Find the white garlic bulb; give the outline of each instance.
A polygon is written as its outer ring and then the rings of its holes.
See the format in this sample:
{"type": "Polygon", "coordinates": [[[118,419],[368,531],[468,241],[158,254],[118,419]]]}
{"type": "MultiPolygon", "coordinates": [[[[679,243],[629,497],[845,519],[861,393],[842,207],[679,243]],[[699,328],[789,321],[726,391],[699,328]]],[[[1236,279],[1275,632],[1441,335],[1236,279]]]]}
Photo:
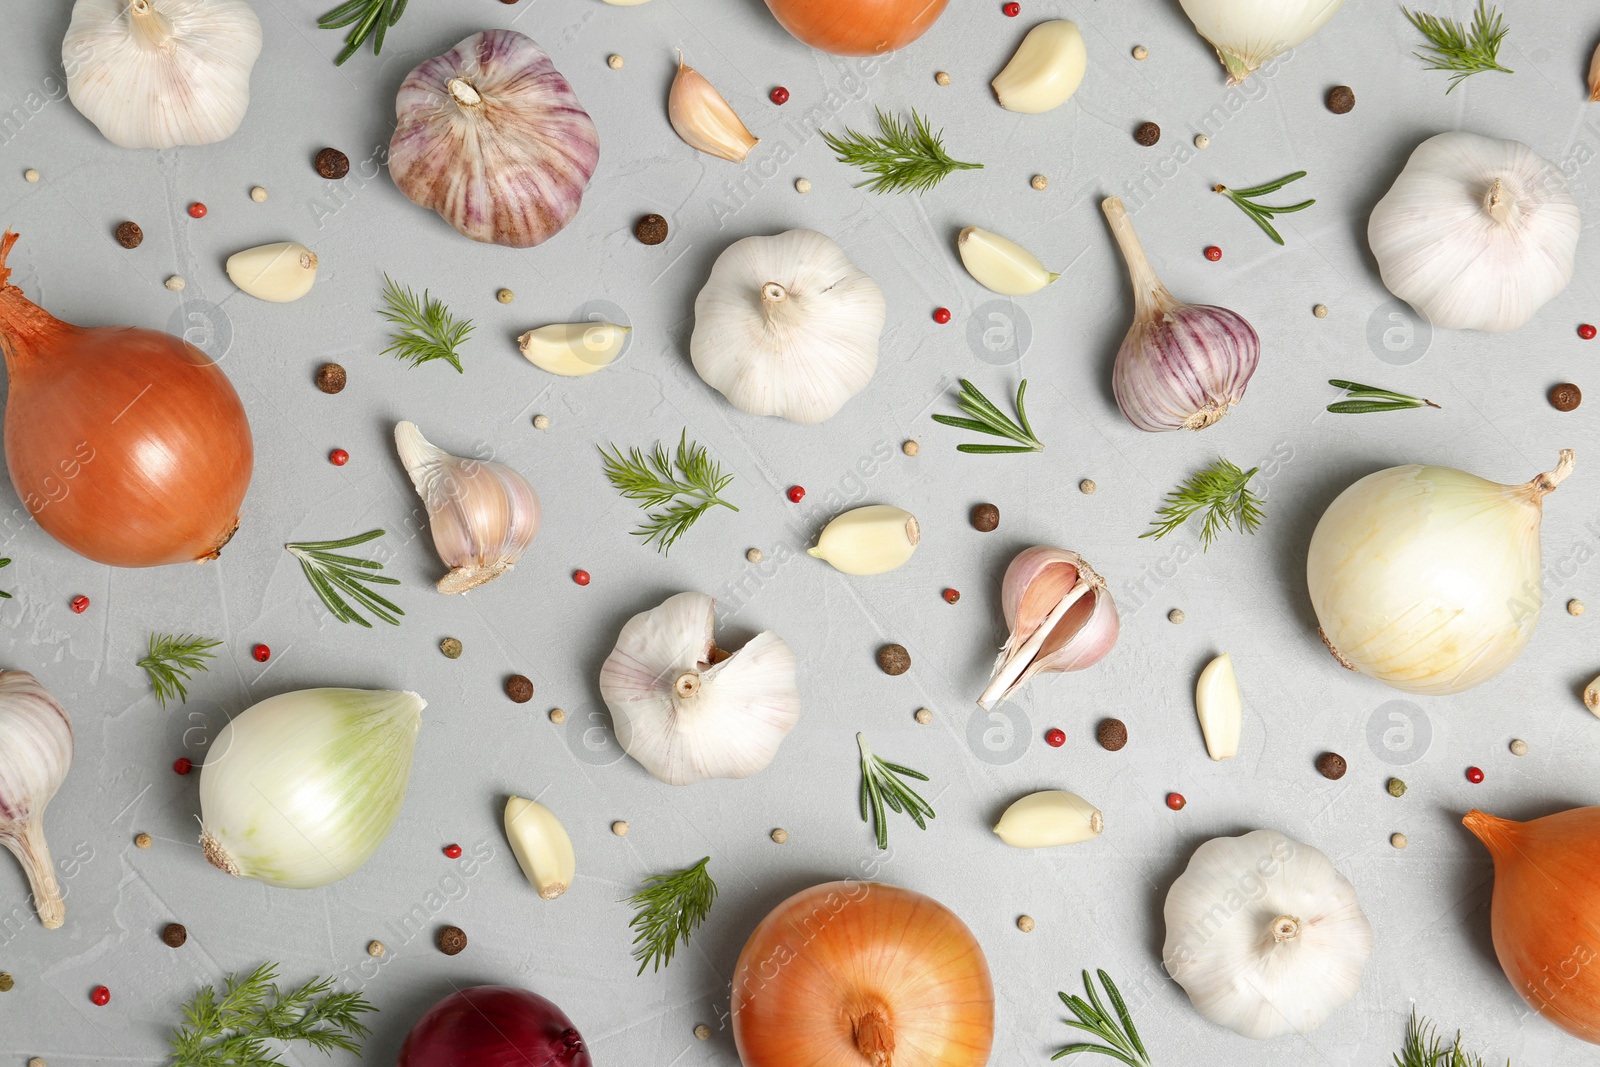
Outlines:
{"type": "Polygon", "coordinates": [[[538,532],[541,511],[537,493],[522,475],[500,463],[452,456],[428,442],[412,422],[397,423],[394,435],[399,456],[415,488],[427,508],[434,545],[440,558],[451,570],[435,584],[440,593],[464,593],[511,570],[538,532]]]}
{"type": "Polygon", "coordinates": [[[1385,286],[1435,327],[1503,332],[1519,328],[1572,280],[1580,225],[1579,209],[1559,168],[1521,142],[1448,131],[1420,143],[1369,219],[1368,240],[1385,286]]]}
{"type": "Polygon", "coordinates": [[[62,50],[70,100],[112,143],[125,148],[158,148],[210,144],[230,137],[242,123],[249,103],[249,77],[263,45],[260,23],[246,0],[76,0],[62,50]]]}
{"type": "Polygon", "coordinates": [[[797,723],[800,711],[795,658],[789,646],[772,632],[762,632],[731,656],[713,645],[715,599],[698,592],[675,594],[657,607],[634,616],[625,624],[600,673],[599,687],[613,718],[617,738],[625,751],[661,781],[679,786],[711,778],[745,778],[763,769],[772,761],[782,740],[797,723]]]}
{"type": "Polygon", "coordinates": [[[690,343],[692,362],[700,377],[741,410],[751,414],[780,416],[793,422],[811,424],[827,420],[868,384],[877,366],[878,342],[886,317],[885,299],[875,280],[852,264],[835,241],[816,231],[798,228],[770,237],[749,237],[733,243],[719,256],[695,303],[696,320],[690,343]]]}
{"type": "Polygon", "coordinates": [[[1185,989],[1199,1014],[1248,1038],[1265,1039],[1314,1030],[1358,992],[1362,970],[1373,946],[1372,929],[1359,904],[1353,887],[1322,852],[1273,830],[1256,830],[1239,837],[1218,837],[1201,844],[1169,892],[1164,907],[1166,930],[1163,958],[1168,973],[1185,989]]]}

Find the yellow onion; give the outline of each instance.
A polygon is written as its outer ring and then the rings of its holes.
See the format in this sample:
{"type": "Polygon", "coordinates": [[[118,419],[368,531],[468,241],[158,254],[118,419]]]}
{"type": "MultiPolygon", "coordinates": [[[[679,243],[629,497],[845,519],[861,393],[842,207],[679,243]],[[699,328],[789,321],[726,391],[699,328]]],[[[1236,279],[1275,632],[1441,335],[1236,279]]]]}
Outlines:
{"type": "Polygon", "coordinates": [[[1408,692],[1441,695],[1465,691],[1497,675],[1515,660],[1533,635],[1540,605],[1542,501],[1573,469],[1574,452],[1562,449],[1557,467],[1520,485],[1504,485],[1447,467],[1412,465],[1381,470],[1352,484],[1327,508],[1312,537],[1307,562],[1307,582],[1323,640],[1342,665],[1408,692]]]}
{"type": "Polygon", "coordinates": [[[751,933],[736,964],[731,995],[735,1042],[743,1067],[981,1067],[988,1063],[993,1036],[993,988],[983,951],[965,924],[943,905],[920,893],[879,883],[840,881],[811,886],[781,903],[751,933]]]}

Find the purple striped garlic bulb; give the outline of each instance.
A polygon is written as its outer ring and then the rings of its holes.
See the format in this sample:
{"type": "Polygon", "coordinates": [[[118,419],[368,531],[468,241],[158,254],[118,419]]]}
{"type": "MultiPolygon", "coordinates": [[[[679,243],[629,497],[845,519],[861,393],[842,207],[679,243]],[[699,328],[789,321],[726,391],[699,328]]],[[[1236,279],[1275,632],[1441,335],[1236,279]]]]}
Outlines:
{"type": "Polygon", "coordinates": [[[1120,410],[1135,427],[1144,431],[1201,430],[1215,423],[1242,399],[1259,360],[1259,338],[1249,323],[1235,312],[1218,306],[1181,303],[1170,294],[1152,269],[1120,198],[1110,197],[1101,204],[1129,271],[1135,299],[1134,320],[1117,353],[1113,373],[1113,391],[1120,410]]]}
{"type": "Polygon", "coordinates": [[[598,132],[567,81],[554,67],[549,55],[531,38],[512,30],[489,30],[468,37],[448,53],[418,65],[403,82],[396,101],[398,123],[387,160],[395,185],[413,202],[436,211],[459,232],[478,241],[522,248],[538,245],[558,233],[575,216],[599,158],[598,132]]]}
{"type": "Polygon", "coordinates": [[[1036,674],[1082,670],[1097,663],[1111,651],[1119,635],[1119,619],[1115,603],[1103,578],[1075,552],[1037,545],[1023,551],[1012,560],[1003,577],[1002,608],[1010,634],[996,662],[989,685],[977,701],[986,711],[1006,699],[1036,674]]]}

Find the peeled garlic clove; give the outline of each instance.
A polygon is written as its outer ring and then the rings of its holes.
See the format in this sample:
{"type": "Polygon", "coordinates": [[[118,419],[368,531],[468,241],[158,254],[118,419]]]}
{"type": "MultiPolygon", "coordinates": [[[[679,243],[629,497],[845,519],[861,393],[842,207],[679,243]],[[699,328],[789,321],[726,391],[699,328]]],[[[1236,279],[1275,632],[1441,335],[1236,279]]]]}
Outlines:
{"type": "Polygon", "coordinates": [[[715,600],[703,594],[685,591],[627,621],[601,670],[599,684],[622,748],[660,781],[679,786],[711,778],[745,778],[767,767],[798,720],[800,709],[794,654],[786,643],[770,631],[761,633],[730,655],[715,649],[713,642],[715,600]]]}
{"type": "Polygon", "coordinates": [[[504,812],[505,830],[514,855],[526,878],[544,900],[555,899],[567,890],[575,877],[575,853],[569,835],[554,813],[539,803],[512,795],[508,800],[504,812]]]}
{"type": "Polygon", "coordinates": [[[958,250],[964,266],[972,277],[985,287],[997,293],[1014,296],[1032,294],[1058,278],[1059,274],[1047,270],[1033,254],[1010,240],[970,225],[958,234],[958,250]]]}
{"type": "Polygon", "coordinates": [[[914,516],[900,508],[884,505],[875,505],[855,509],[837,516],[823,529],[816,546],[808,550],[809,555],[824,560],[841,572],[856,575],[874,575],[893,570],[910,560],[920,541],[920,527],[914,516]]]}
{"type": "Polygon", "coordinates": [[[1049,111],[1066,102],[1080,86],[1086,70],[1087,56],[1084,40],[1077,24],[1066,20],[1053,20],[1038,24],[1030,30],[1007,65],[993,80],[991,85],[1001,106],[1015,112],[1033,114],[1049,111]]]}
{"type": "Polygon", "coordinates": [[[230,256],[226,263],[226,272],[235,285],[247,294],[266,301],[284,303],[298,300],[310,291],[317,276],[318,256],[305,246],[294,242],[277,242],[248,249],[230,256]]]}
{"type": "Polygon", "coordinates": [[[1020,553],[1008,566],[1002,582],[1002,609],[1011,632],[997,660],[990,683],[977,701],[986,711],[1007,698],[1036,674],[1081,670],[1096,664],[1110,652],[1120,631],[1117,610],[1105,581],[1075,552],[1037,545],[1020,553]]]}
{"type": "Polygon", "coordinates": [[[1585,689],[1583,693],[1583,700],[1586,707],[1596,716],[1600,718],[1600,677],[1596,677],[1585,689]]]}
{"type": "Polygon", "coordinates": [[[1033,793],[1016,801],[1007,808],[993,830],[1006,844],[1020,848],[1050,847],[1081,842],[1099,836],[1103,827],[1102,813],[1081,797],[1066,791],[1053,790],[1033,793]]]}
{"type": "Polygon", "coordinates": [[[1197,713],[1209,755],[1214,762],[1237,756],[1242,730],[1242,702],[1230,656],[1224,653],[1211,661],[1203,670],[1197,683],[1196,694],[1197,713]]]}
{"type": "Polygon", "coordinates": [[[589,323],[550,324],[525,333],[518,338],[521,353],[533,364],[549,372],[565,376],[587,376],[611,364],[621,352],[632,328],[608,323],[589,323]]]}
{"type": "Polygon", "coordinates": [[[699,151],[737,163],[742,162],[759,140],[751,134],[729,104],[704,76],[684,63],[680,52],[680,62],[669,94],[668,105],[669,121],[682,140],[699,151]]]}
{"type": "Polygon", "coordinates": [[[537,493],[523,476],[501,463],[452,456],[428,442],[412,422],[400,422],[395,429],[395,441],[401,461],[427,509],[435,548],[441,560],[452,569],[435,584],[440,593],[464,593],[509,571],[531,543],[539,527],[541,511],[537,493]]]}

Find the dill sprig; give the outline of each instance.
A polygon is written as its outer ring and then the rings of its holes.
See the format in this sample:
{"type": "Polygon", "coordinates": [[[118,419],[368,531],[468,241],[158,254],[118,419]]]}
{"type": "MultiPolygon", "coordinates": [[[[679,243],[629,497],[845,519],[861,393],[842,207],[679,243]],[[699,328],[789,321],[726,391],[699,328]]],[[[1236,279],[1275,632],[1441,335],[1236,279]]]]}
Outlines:
{"type": "Polygon", "coordinates": [[[1480,0],[1470,27],[1454,20],[1424,13],[1415,13],[1402,6],[1402,11],[1414,27],[1431,42],[1424,48],[1428,54],[1412,53],[1428,63],[1428,69],[1453,71],[1447,95],[1464,79],[1478,73],[1487,71],[1514,72],[1498,63],[1498,49],[1509,32],[1498,9],[1486,9],[1485,0],[1480,0]]]}
{"type": "Polygon", "coordinates": [[[148,643],[148,654],[136,664],[146,672],[162,708],[174,697],[186,703],[187,693],[184,683],[196,672],[210,669],[207,662],[215,655],[209,650],[221,645],[220,641],[210,640],[193,635],[176,635],[151,633],[148,643]]]}
{"type": "Polygon", "coordinates": [[[609,452],[601,447],[607,479],[624,497],[637,501],[642,509],[666,507],[662,510],[647,513],[646,522],[631,532],[664,553],[704,514],[714,506],[721,506],[737,512],[738,508],[718,495],[733,479],[732,475],[723,473],[719,464],[709,458],[706,447],[686,441],[686,428],[682,434],[674,456],[658,442],[648,457],[636,446],[625,455],[613,444],[609,452]]]}
{"type": "Polygon", "coordinates": [[[1087,969],[1082,972],[1088,999],[1058,991],[1058,995],[1077,1020],[1062,1020],[1067,1026],[1099,1037],[1105,1041],[1105,1045],[1081,1042],[1060,1049],[1051,1057],[1053,1061],[1077,1053],[1097,1053],[1111,1057],[1130,1067],[1151,1067],[1149,1058],[1122,996],[1108,974],[1102,969],[1096,971],[1116,1014],[1115,1019],[1106,1011],[1087,969]]]}
{"type": "Polygon", "coordinates": [[[398,23],[406,8],[407,0],[349,0],[320,17],[317,22],[318,28],[335,29],[354,24],[346,39],[346,44],[335,60],[336,66],[345,63],[370,36],[374,39],[374,55],[380,55],[387,29],[398,23]]]}
{"type": "Polygon", "coordinates": [[[941,424],[1010,439],[1019,443],[1014,445],[959,444],[956,451],[975,454],[1011,454],[1043,451],[1044,446],[1035,435],[1028,420],[1023,402],[1027,381],[1022,380],[1017,391],[1015,402],[1018,418],[1014,421],[1003,413],[969,381],[959,378],[961,388],[956,403],[970,418],[936,414],[931,417],[941,424]]]}
{"type": "Polygon", "coordinates": [[[912,109],[910,124],[877,108],[880,136],[874,137],[847,128],[843,137],[825,132],[821,136],[840,161],[874,176],[857,185],[877,193],[911,191],[921,193],[933,187],[954,171],[982,169],[984,165],[957,161],[944,150],[941,131],[933,132],[925,118],[912,109]]]}
{"type": "Polygon", "coordinates": [[[361,1014],[378,1010],[357,992],[331,992],[335,979],[328,977],[311,980],[287,993],[275,987],[276,966],[264,963],[244,979],[229,975],[220,999],[212,986],[203,987],[183,1009],[187,1025],[176,1028],[169,1039],[173,1067],[284,1067],[268,1050],[266,1041],[302,1042],[327,1055],[336,1050],[358,1053],[370,1030],[358,1019],[361,1014]]]}
{"type": "Polygon", "coordinates": [[[883,760],[872,752],[863,733],[856,734],[862,775],[860,791],[860,807],[862,822],[871,821],[879,851],[888,848],[888,828],[885,808],[908,814],[920,829],[926,829],[926,820],[936,817],[931,806],[901,779],[901,775],[924,782],[929,781],[927,776],[910,768],[883,760]]]}
{"type": "Polygon", "coordinates": [[[307,578],[331,613],[341,622],[354,622],[371,629],[371,624],[345,600],[341,592],[382,620],[392,625],[400,625],[397,617],[405,611],[359,583],[399,585],[399,579],[370,573],[382,569],[382,562],[338,554],[340,550],[366,543],[384,535],[386,531],[378,529],[336,541],[285,544],[285,548],[299,561],[307,578]]]}
{"type": "Polygon", "coordinates": [[[1151,523],[1154,528],[1139,536],[1160,539],[1178,528],[1198,512],[1205,512],[1200,534],[1202,550],[1207,549],[1223,528],[1253,533],[1264,518],[1261,499],[1249,489],[1247,484],[1260,468],[1244,471],[1226,459],[1220,459],[1167,494],[1165,503],[1158,511],[1158,520],[1151,523]]]}
{"type": "Polygon", "coordinates": [[[1425,1019],[1419,1020],[1413,1007],[1403,1051],[1394,1055],[1394,1067],[1485,1067],[1485,1062],[1480,1055],[1468,1053],[1462,1049],[1462,1037],[1459,1029],[1452,1045],[1445,1045],[1432,1024],[1425,1019]]]}
{"type": "Polygon", "coordinates": [[[642,974],[647,965],[654,964],[654,971],[670,964],[679,940],[686,942],[690,935],[705,919],[717,895],[717,888],[707,869],[709,855],[691,867],[665,875],[652,875],[645,879],[645,887],[628,900],[637,910],[629,925],[636,931],[632,956],[640,962],[637,974],[642,974]]]}
{"type": "Polygon", "coordinates": [[[1328,404],[1327,411],[1334,413],[1362,413],[1420,408],[1425,406],[1437,409],[1441,406],[1427,399],[1414,397],[1384,389],[1340,379],[1331,379],[1328,384],[1346,391],[1347,399],[1328,404]]]}
{"type": "Polygon", "coordinates": [[[1285,245],[1283,238],[1268,220],[1280,214],[1302,211],[1317,202],[1313,199],[1286,206],[1268,206],[1254,203],[1252,198],[1272,193],[1305,176],[1308,172],[1301,170],[1292,173],[1274,181],[1246,189],[1232,189],[1220,184],[1214,186],[1214,192],[1225,195],[1259,226],[1272,240],[1280,245],[1285,245]]]}
{"type": "Polygon", "coordinates": [[[472,334],[473,326],[470,320],[457,320],[441,302],[432,298],[426,289],[420,299],[409,287],[403,288],[385,275],[387,285],[384,293],[385,307],[382,313],[401,330],[392,334],[383,354],[391,354],[416,366],[434,359],[444,360],[462,374],[458,348],[472,334]]]}

